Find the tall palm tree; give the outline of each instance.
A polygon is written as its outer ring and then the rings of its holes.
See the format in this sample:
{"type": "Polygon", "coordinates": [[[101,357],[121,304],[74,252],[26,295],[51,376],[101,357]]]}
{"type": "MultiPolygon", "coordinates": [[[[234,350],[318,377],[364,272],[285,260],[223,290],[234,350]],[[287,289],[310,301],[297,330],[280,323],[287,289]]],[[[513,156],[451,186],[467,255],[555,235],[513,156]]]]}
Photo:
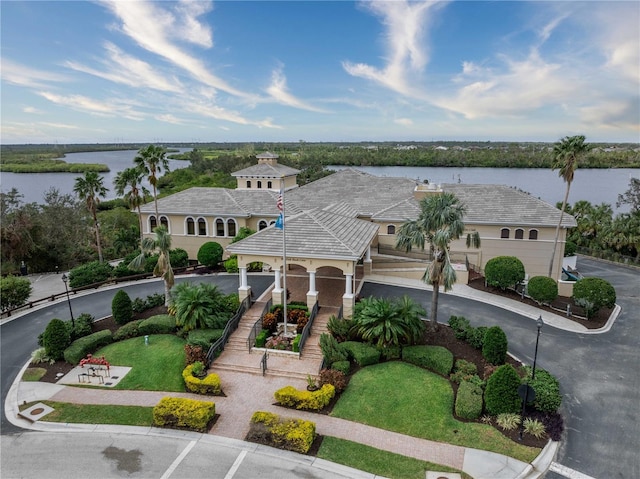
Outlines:
{"type": "Polygon", "coordinates": [[[145,173],[142,169],[137,167],[133,168],[128,168],[118,173],[114,181],[117,194],[123,196],[130,208],[137,209],[139,222],[140,234],[140,244],[142,244],[143,234],[142,216],[140,207],[144,204],[146,195],[149,195],[149,191],[142,183],[145,173]]]}
{"type": "Polygon", "coordinates": [[[154,276],[160,277],[164,280],[165,288],[165,306],[169,306],[169,293],[175,282],[174,274],[171,265],[170,261],[171,237],[163,224],[154,229],[155,239],[146,237],[142,240],[141,247],[141,254],[132,260],[128,266],[131,270],[141,270],[144,265],[146,257],[146,253],[153,253],[157,252],[159,254],[158,261],[153,271],[154,276]]]}
{"type": "Polygon", "coordinates": [[[153,193],[155,208],[156,219],[158,220],[157,191],[158,174],[162,172],[169,172],[169,165],[165,150],[161,146],[153,145],[149,145],[146,147],[142,148],[134,159],[136,166],[142,170],[147,177],[149,182],[153,188],[153,193]]]}
{"type": "Polygon", "coordinates": [[[565,194],[561,208],[560,218],[556,227],[554,244],[548,271],[548,276],[552,277],[553,268],[561,226],[568,199],[571,184],[574,178],[575,171],[578,167],[578,161],[581,156],[592,148],[590,145],[586,144],[584,135],[577,135],[571,137],[567,136],[554,144],[553,152],[554,156],[554,162],[552,166],[552,170],[559,169],[559,175],[566,184],[565,194]]]}
{"type": "Polygon", "coordinates": [[[104,198],[108,190],[103,183],[104,177],[99,176],[97,172],[86,172],[84,177],[80,177],[76,178],[73,190],[84,203],[91,214],[93,219],[96,235],[96,239],[99,261],[102,262],[103,258],[101,241],[99,223],[97,217],[97,208],[101,197],[104,198]]]}
{"type": "MultiPolygon", "coordinates": [[[[466,209],[455,195],[448,193],[437,194],[439,195],[427,196],[420,201],[420,212],[417,219],[408,221],[401,225],[397,232],[396,248],[403,249],[407,252],[411,251],[414,246],[423,251],[428,242],[432,258],[422,278],[424,282],[433,286],[430,327],[433,331],[437,330],[437,314],[440,284],[446,292],[451,289],[456,280],[456,274],[451,262],[449,254],[450,243],[463,235],[465,226],[463,220],[466,209]]],[[[479,247],[481,242],[478,232],[467,235],[467,247],[479,247]]]]}

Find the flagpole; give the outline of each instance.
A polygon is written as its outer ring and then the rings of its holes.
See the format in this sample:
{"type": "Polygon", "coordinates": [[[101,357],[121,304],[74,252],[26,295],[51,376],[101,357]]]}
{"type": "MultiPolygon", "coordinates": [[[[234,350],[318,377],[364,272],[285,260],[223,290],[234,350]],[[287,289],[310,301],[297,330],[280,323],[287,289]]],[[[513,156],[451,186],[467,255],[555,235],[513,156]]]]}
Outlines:
{"type": "Polygon", "coordinates": [[[286,273],[287,269],[286,254],[286,242],[285,235],[286,237],[285,218],[285,201],[284,197],[285,187],[284,176],[281,179],[281,198],[282,208],[281,212],[282,218],[283,258],[283,304],[284,326],[284,335],[286,338],[288,334],[287,329],[287,292],[286,273]]]}

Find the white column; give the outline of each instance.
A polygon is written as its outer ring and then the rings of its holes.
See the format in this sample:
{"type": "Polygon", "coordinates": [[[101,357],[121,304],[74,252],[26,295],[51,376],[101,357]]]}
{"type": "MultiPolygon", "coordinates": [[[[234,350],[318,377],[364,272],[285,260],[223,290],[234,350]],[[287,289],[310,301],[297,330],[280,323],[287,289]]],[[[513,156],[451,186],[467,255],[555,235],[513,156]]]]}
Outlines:
{"type": "Polygon", "coordinates": [[[319,293],[316,289],[316,271],[308,271],[309,277],[309,289],[306,296],[307,301],[307,305],[310,311],[318,301],[318,297],[319,293]]]}
{"type": "Polygon", "coordinates": [[[251,296],[251,288],[248,284],[247,277],[247,266],[243,267],[239,267],[240,277],[240,285],[238,289],[239,296],[239,300],[242,301],[246,298],[251,296]]]}
{"type": "Polygon", "coordinates": [[[311,271],[307,274],[309,274],[309,293],[312,293],[310,294],[316,293],[316,273],[315,271],[311,271]]]}
{"type": "Polygon", "coordinates": [[[370,261],[371,259],[371,246],[369,245],[366,252],[366,261],[370,261]]]}
{"type": "Polygon", "coordinates": [[[280,269],[275,269],[274,271],[275,275],[274,284],[275,284],[274,289],[274,291],[278,292],[282,290],[281,285],[281,274],[280,269]]]}
{"type": "Polygon", "coordinates": [[[345,277],[346,278],[345,283],[345,295],[352,295],[353,293],[352,284],[353,280],[352,282],[353,275],[351,274],[346,274],[345,277]]]}
{"type": "Polygon", "coordinates": [[[240,287],[242,288],[246,288],[248,283],[247,280],[247,268],[245,267],[241,267],[239,268],[240,274],[240,287]]]}

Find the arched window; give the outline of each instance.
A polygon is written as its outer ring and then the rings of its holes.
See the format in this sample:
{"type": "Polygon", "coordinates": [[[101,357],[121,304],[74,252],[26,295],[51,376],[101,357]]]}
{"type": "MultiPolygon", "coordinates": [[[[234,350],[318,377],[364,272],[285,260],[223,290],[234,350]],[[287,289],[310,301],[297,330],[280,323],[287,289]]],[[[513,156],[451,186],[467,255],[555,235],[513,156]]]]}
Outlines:
{"type": "Polygon", "coordinates": [[[508,239],[510,236],[510,232],[509,228],[502,228],[501,231],[501,238],[504,239],[508,239]]]}
{"type": "Polygon", "coordinates": [[[267,228],[268,225],[266,221],[264,220],[260,220],[258,223],[258,229],[259,231],[264,229],[267,228]]]}
{"type": "Polygon", "coordinates": [[[206,219],[200,218],[198,220],[198,235],[205,236],[207,235],[207,224],[205,220],[206,219]]]}
{"type": "Polygon", "coordinates": [[[524,230],[520,228],[519,228],[515,230],[515,239],[523,239],[524,235],[524,230]]]}
{"type": "Polygon", "coordinates": [[[216,228],[216,236],[225,236],[225,231],[224,222],[222,219],[218,218],[215,222],[216,228]]]}
{"type": "Polygon", "coordinates": [[[231,219],[230,218],[227,222],[228,232],[228,236],[231,237],[235,237],[237,233],[236,232],[236,225],[235,220],[231,219]]]}
{"type": "Polygon", "coordinates": [[[247,180],[246,185],[249,190],[251,187],[251,181],[249,180],[247,180]]]}
{"type": "Polygon", "coordinates": [[[387,228],[387,234],[388,234],[392,235],[395,234],[395,225],[388,225],[387,228]]]}
{"type": "Polygon", "coordinates": [[[166,228],[167,232],[170,232],[169,228],[169,224],[168,219],[166,216],[161,216],[160,219],[160,224],[166,228]]]}
{"type": "Polygon", "coordinates": [[[186,219],[186,234],[189,235],[195,235],[195,224],[194,219],[190,217],[186,219]]]}
{"type": "Polygon", "coordinates": [[[534,229],[530,229],[532,230],[529,230],[529,240],[537,240],[538,238],[538,230],[534,229]]]}
{"type": "Polygon", "coordinates": [[[262,189],[262,181],[257,181],[257,187],[258,189],[262,189]]]}
{"type": "Polygon", "coordinates": [[[267,187],[268,189],[272,189],[272,182],[270,181],[267,182],[267,187]]]}
{"type": "Polygon", "coordinates": [[[150,216],[149,219],[149,228],[150,232],[153,232],[157,227],[157,221],[155,216],[150,216]]]}
{"type": "Polygon", "coordinates": [[[272,221],[269,221],[269,226],[271,226],[275,225],[276,222],[274,220],[270,220],[272,221]]]}

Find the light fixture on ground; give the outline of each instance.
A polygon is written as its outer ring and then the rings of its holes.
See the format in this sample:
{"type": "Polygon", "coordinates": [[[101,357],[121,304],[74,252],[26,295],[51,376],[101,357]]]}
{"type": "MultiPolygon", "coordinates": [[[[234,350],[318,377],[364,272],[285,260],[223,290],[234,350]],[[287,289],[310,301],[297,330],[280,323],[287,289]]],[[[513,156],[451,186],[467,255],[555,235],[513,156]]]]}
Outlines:
{"type": "Polygon", "coordinates": [[[75,323],[71,305],[68,287],[67,285],[68,281],[68,279],[67,275],[63,273],[62,278],[61,278],[65,286],[66,295],[71,318],[72,326],[72,330],[76,331],[75,330],[75,323]]]}
{"type": "MultiPolygon", "coordinates": [[[[526,410],[526,406],[529,401],[535,401],[535,391],[528,383],[520,385],[517,392],[522,399],[522,409],[519,439],[522,440],[524,431],[524,422],[526,410]]],[[[540,315],[537,321],[536,320],[537,332],[533,365],[532,367],[531,382],[535,381],[535,376],[539,339],[541,330],[544,323],[542,318],[540,315]]]]}

